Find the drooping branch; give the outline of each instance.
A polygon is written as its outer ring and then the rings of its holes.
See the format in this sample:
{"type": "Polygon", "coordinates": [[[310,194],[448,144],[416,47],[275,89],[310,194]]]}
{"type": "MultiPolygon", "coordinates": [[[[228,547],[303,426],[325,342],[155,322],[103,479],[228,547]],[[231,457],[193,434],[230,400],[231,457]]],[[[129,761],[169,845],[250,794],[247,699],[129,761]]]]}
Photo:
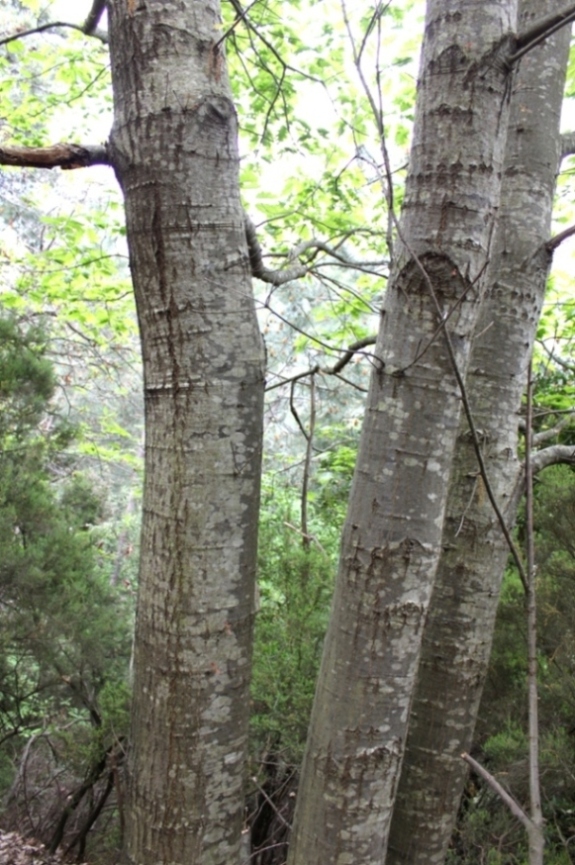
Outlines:
{"type": "MultiPolygon", "coordinates": [[[[96,29],[97,21],[92,30],[88,31],[86,27],[90,19],[89,15],[86,23],[81,25],[60,21],[50,22],[25,30],[21,30],[0,38],[0,46],[4,45],[25,37],[50,30],[62,28],[73,29],[86,35],[91,36],[106,44],[108,43],[108,36],[106,32],[96,29]]],[[[105,4],[105,0],[101,0],[102,8],[105,4]]],[[[94,5],[101,1],[95,0],[94,5]]]]}
{"type": "Polygon", "coordinates": [[[494,777],[491,773],[467,753],[462,753],[462,758],[473,770],[483,778],[509,808],[512,813],[528,830],[531,825],[531,820],[514,798],[508,793],[494,777]]]}
{"type": "Polygon", "coordinates": [[[0,147],[0,164],[30,168],[40,168],[51,169],[57,167],[66,170],[89,167],[95,165],[112,165],[106,145],[80,145],[59,143],[51,146],[34,148],[15,146],[6,146],[0,147]]]}
{"type": "MultiPolygon", "coordinates": [[[[488,474],[480,438],[480,433],[476,426],[466,384],[458,365],[452,340],[446,325],[449,316],[445,316],[441,308],[430,276],[419,258],[402,233],[399,221],[394,217],[396,227],[398,235],[411,255],[421,274],[434,304],[440,328],[447,350],[450,361],[458,386],[461,395],[463,411],[468,423],[471,441],[484,487],[516,567],[523,586],[527,588],[527,582],[523,560],[512,537],[509,527],[497,500],[488,474]]],[[[483,267],[475,279],[479,279],[484,269],[483,267]]]]}
{"type": "MultiPolygon", "coordinates": [[[[575,373],[575,365],[565,360],[548,347],[545,340],[541,339],[537,341],[548,357],[552,361],[566,371],[570,373],[575,373]]],[[[562,413],[573,414],[572,410],[564,410],[562,413]]]]}
{"type": "Polygon", "coordinates": [[[575,20],[575,4],[571,3],[570,5],[561,10],[545,16],[518,36],[515,43],[515,52],[508,58],[508,62],[515,63],[523,56],[558,30],[575,20]]]}

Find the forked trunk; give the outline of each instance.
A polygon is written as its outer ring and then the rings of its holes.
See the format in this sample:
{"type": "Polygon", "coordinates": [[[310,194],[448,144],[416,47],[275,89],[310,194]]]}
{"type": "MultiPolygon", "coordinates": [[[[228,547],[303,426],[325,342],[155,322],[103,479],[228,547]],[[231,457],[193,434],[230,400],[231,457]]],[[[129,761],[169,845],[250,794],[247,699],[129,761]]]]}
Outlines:
{"type": "MultiPolygon", "coordinates": [[[[467,425],[463,419],[458,435],[442,544],[443,550],[424,634],[421,659],[398,795],[393,816],[386,865],[436,865],[443,864],[454,825],[467,768],[460,755],[470,748],[490,653],[501,579],[509,551],[482,482],[467,425]]],[[[571,28],[566,27],[522,59],[513,90],[500,215],[488,271],[487,294],[478,326],[467,379],[467,387],[491,485],[510,526],[516,518],[519,464],[517,457],[518,413],[545,290],[549,258],[544,246],[549,236],[556,173],[559,160],[559,124],[571,28]]],[[[555,0],[523,0],[520,17],[524,28],[556,7],[555,0]]]]}
{"type": "Polygon", "coordinates": [[[481,298],[481,275],[486,265],[499,194],[507,121],[507,95],[512,81],[505,61],[515,26],[516,0],[475,3],[429,0],[427,10],[414,133],[398,253],[386,298],[376,353],[381,362],[373,374],[341,552],[340,566],[319,678],[298,796],[289,865],[371,865],[384,862],[392,806],[399,776],[422,633],[439,556],[450,469],[460,416],[460,397],[441,327],[445,322],[460,370],[465,373],[481,298]]]}

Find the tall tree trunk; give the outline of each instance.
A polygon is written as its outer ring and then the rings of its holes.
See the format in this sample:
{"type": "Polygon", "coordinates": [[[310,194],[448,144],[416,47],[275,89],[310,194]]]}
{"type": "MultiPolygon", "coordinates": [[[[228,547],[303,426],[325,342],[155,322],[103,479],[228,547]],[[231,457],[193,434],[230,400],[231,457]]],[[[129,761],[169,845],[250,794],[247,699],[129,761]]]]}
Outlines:
{"type": "Polygon", "coordinates": [[[115,118],[109,147],[125,197],[127,233],[144,357],[146,448],[140,582],[135,643],[134,695],[127,823],[127,861],[139,865],[230,865],[238,862],[243,804],[242,783],[246,745],[262,424],[263,358],[252,296],[242,208],[239,199],[236,118],[228,84],[217,0],[194,2],[111,0],[109,6],[115,118]]]}
{"type": "MultiPolygon", "coordinates": [[[[422,653],[397,801],[394,809],[387,861],[388,865],[433,865],[444,862],[462,792],[467,767],[459,755],[470,748],[489,657],[501,579],[509,551],[482,482],[466,420],[461,423],[449,493],[441,559],[423,639],[422,653]]],[[[556,173],[560,155],[559,123],[571,28],[566,27],[523,58],[514,85],[502,193],[501,212],[488,271],[488,292],[479,322],[466,384],[480,437],[491,486],[510,525],[515,520],[519,466],[517,456],[518,413],[545,289],[549,258],[544,246],[549,236],[556,173]]],[[[522,0],[521,18],[524,28],[556,7],[556,0],[522,0]]]]}
{"type": "Polygon", "coordinates": [[[468,3],[457,0],[429,0],[418,89],[417,108],[398,255],[386,299],[376,353],[381,362],[373,375],[342,547],[339,572],[315,699],[298,796],[289,865],[383,863],[391,811],[399,774],[423,628],[439,556],[449,474],[460,415],[460,397],[440,325],[445,322],[460,370],[465,371],[480,303],[479,277],[486,264],[499,193],[506,129],[510,74],[505,62],[515,22],[516,0],[468,3]]]}

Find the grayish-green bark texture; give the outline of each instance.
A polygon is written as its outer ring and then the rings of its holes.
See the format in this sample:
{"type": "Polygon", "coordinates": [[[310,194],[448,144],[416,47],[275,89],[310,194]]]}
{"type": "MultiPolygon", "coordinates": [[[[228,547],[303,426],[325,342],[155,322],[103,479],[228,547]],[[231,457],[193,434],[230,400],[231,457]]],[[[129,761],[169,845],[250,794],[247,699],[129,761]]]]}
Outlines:
{"type": "MultiPolygon", "coordinates": [[[[443,550],[427,620],[405,754],[389,842],[387,865],[440,865],[445,859],[466,775],[466,765],[459,755],[470,748],[490,652],[501,579],[509,551],[479,473],[467,421],[463,419],[458,436],[443,538],[443,550]]],[[[560,154],[559,123],[571,27],[566,27],[523,58],[514,81],[499,221],[488,268],[487,292],[477,330],[467,380],[467,388],[492,489],[509,525],[515,520],[520,469],[517,456],[518,414],[545,289],[550,258],[544,247],[549,236],[555,180],[560,154]]],[[[556,7],[555,0],[522,0],[520,29],[525,29],[556,7]]]]}
{"type": "Polygon", "coordinates": [[[465,373],[481,300],[481,276],[487,263],[501,181],[511,79],[505,60],[516,24],[516,0],[471,3],[460,0],[428,0],[414,133],[397,255],[385,303],[376,352],[380,364],[373,374],[342,546],[340,564],[299,789],[289,865],[380,865],[385,859],[391,811],[398,781],[423,629],[440,550],[450,468],[460,417],[460,396],[440,326],[446,324],[460,369],[465,373]]]}
{"type": "Polygon", "coordinates": [[[263,357],[252,294],[243,215],[239,197],[236,117],[227,78],[218,2],[112,0],[108,3],[115,117],[109,148],[125,198],[127,233],[143,350],[145,387],[146,449],[140,580],[135,641],[133,722],[129,767],[126,861],[135,865],[228,865],[238,863],[243,804],[243,775],[246,750],[263,395],[263,357]]]}

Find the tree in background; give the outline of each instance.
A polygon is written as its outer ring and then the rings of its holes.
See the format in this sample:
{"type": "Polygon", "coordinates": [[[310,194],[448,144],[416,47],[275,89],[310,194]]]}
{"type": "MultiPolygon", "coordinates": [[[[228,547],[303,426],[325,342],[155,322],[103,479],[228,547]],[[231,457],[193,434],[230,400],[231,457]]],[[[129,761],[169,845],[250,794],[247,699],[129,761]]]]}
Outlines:
{"type": "Polygon", "coordinates": [[[54,395],[57,379],[53,365],[46,356],[47,332],[5,314],[0,320],[0,402],[0,534],[2,539],[0,577],[0,741],[2,745],[0,775],[5,801],[4,819],[26,833],[42,835],[53,851],[62,843],[82,856],[88,832],[106,802],[114,782],[113,758],[120,764],[127,730],[127,665],[130,649],[130,614],[124,593],[111,588],[98,543],[96,525],[102,521],[102,502],[87,478],[75,471],[78,458],[73,452],[75,431],[57,410],[54,395]],[[10,764],[19,766],[13,778],[10,764]]]}

